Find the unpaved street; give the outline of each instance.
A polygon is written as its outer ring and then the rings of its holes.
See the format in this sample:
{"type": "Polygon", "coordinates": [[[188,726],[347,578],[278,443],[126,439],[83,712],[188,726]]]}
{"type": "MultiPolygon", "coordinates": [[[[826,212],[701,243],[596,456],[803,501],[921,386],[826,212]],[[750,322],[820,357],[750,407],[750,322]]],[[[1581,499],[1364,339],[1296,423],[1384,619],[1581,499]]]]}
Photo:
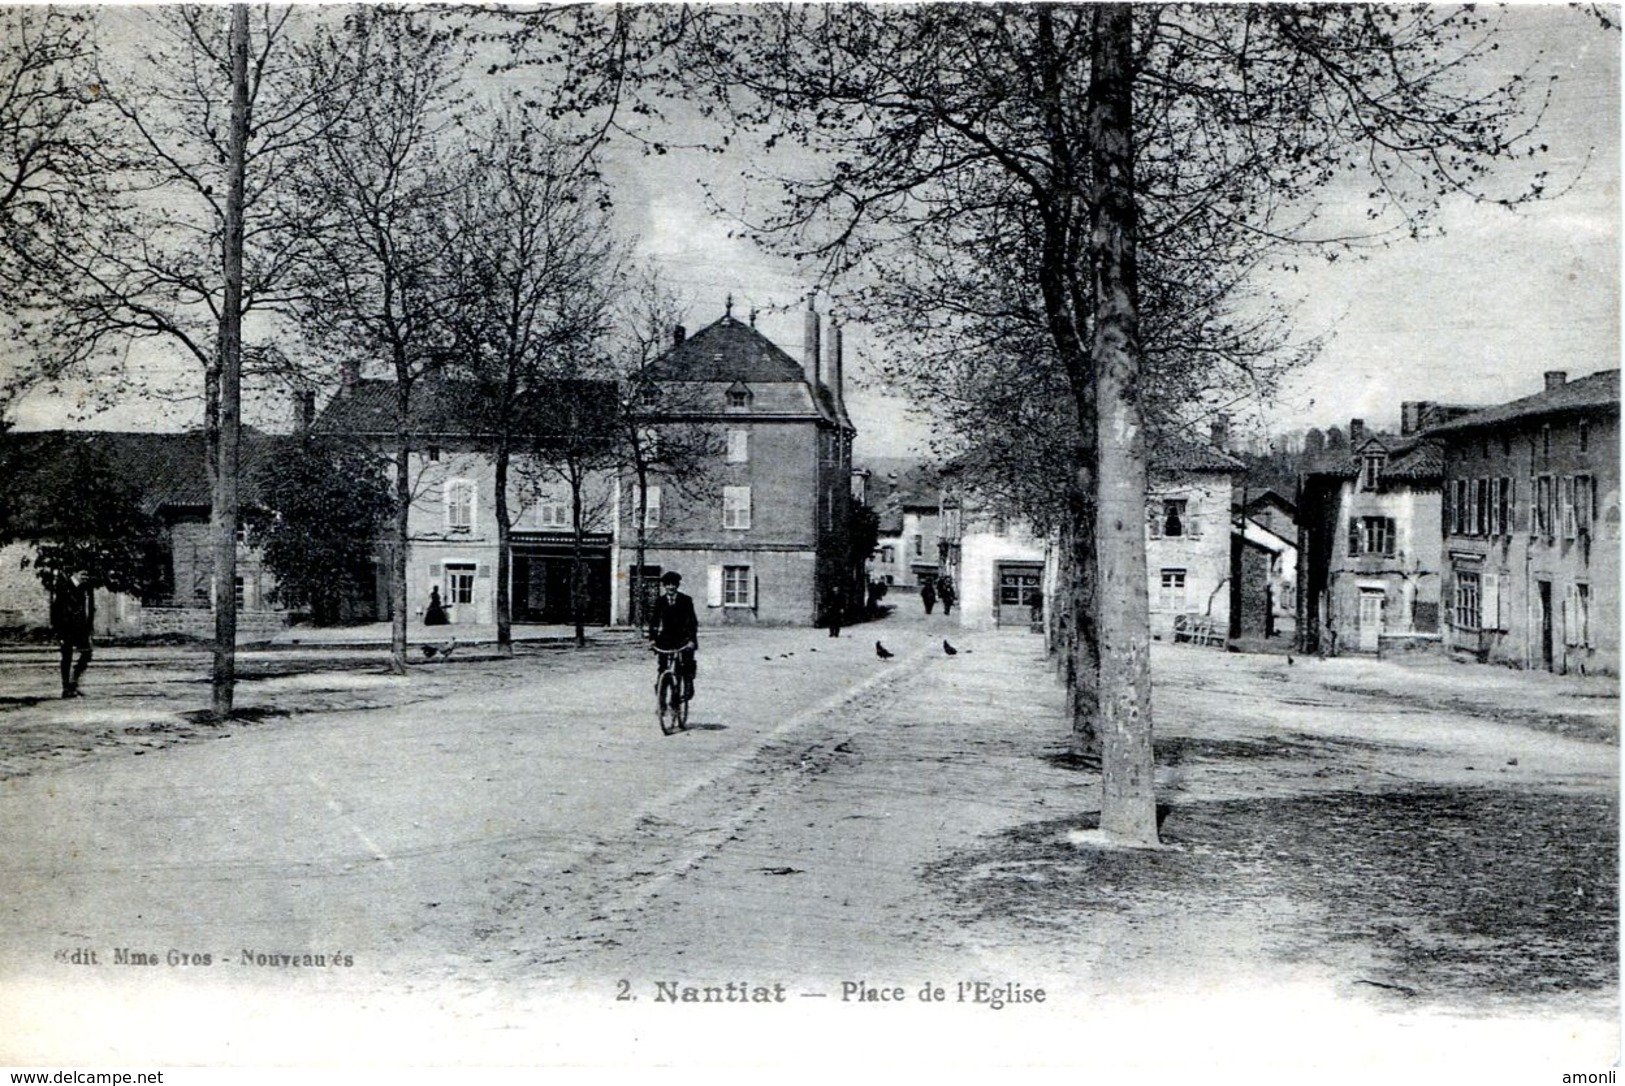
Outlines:
{"type": "MultiPolygon", "coordinates": [[[[13,751],[0,799],[6,893],[0,941],[5,1062],[647,1062],[684,1056],[750,1063],[854,1060],[867,1044],[933,1037],[925,1062],[1074,1062],[1081,1040],[1095,1062],[1255,1058],[1407,1063],[1420,1059],[1601,1060],[1617,1048],[1617,784],[1616,701],[1607,687],[1456,665],[1297,660],[1159,645],[1157,708],[1165,849],[1145,854],[1071,843],[1097,809],[1098,776],[1066,755],[1057,689],[1033,636],[973,635],[903,614],[832,640],[815,630],[740,631],[707,636],[692,731],[662,739],[649,711],[650,656],[633,643],[452,662],[393,680],[363,661],[344,671],[272,666],[241,690],[251,721],[217,730],[175,717],[177,691],[204,702],[185,657],[103,669],[81,713],[84,742],[13,751]],[[732,985],[784,1005],[680,1005],[666,995],[732,985]],[[973,985],[1021,999],[1042,988],[1045,1000],[993,1010],[973,985]],[[787,1049],[830,1026],[852,1047],[787,1049]],[[1147,1051],[1141,1041],[1173,1032],[1181,1044],[1147,1051]],[[877,661],[876,635],[898,656],[877,661]]],[[[22,688],[37,677],[7,661],[0,668],[17,694],[0,727],[59,736],[61,706],[22,688]]]]}

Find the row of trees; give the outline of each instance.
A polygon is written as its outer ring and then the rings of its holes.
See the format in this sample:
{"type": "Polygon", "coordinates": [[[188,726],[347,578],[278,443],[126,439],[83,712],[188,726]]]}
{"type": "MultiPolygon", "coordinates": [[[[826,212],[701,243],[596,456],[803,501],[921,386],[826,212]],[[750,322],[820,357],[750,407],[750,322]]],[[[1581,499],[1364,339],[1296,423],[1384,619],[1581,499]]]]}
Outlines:
{"type": "MultiPolygon", "coordinates": [[[[407,405],[413,380],[452,359],[473,358],[494,379],[553,333],[527,341],[504,330],[540,279],[521,287],[459,219],[461,180],[447,141],[479,132],[570,132],[557,154],[514,165],[569,178],[584,205],[594,203],[592,164],[604,141],[630,136],[661,153],[673,103],[715,120],[717,148],[753,139],[784,201],[757,233],[769,247],[818,261],[830,281],[867,284],[847,296],[852,315],[892,334],[895,377],[945,407],[971,477],[1061,534],[1067,592],[1060,608],[1078,745],[1102,753],[1106,831],[1131,840],[1154,841],[1143,522],[1147,442],[1240,391],[1260,390],[1314,344],[1293,343],[1280,309],[1260,293],[1258,273],[1320,253],[1426,232],[1440,201],[1457,197],[1515,203],[1543,190],[1538,170],[1496,190],[1496,164],[1529,151],[1543,99],[1522,73],[1494,79],[1479,65],[1497,46],[1492,15],[1469,9],[1324,6],[783,5],[769,8],[567,7],[487,12],[469,25],[494,74],[530,89],[511,112],[478,123],[456,92],[469,38],[457,14],[299,13],[311,31],[293,38],[289,13],[256,15],[246,95],[244,291],[230,313],[296,314],[355,357],[389,361],[398,382],[397,497],[409,495],[407,405]],[[1326,191],[1364,198],[1363,218],[1317,200],[1326,191]],[[481,315],[447,321],[478,282],[481,315]],[[780,167],[770,152],[787,143],[800,152],[780,167]]],[[[216,203],[237,150],[216,104],[231,100],[220,10],[176,14],[174,39],[183,53],[151,68],[177,82],[158,102],[187,129],[181,151],[120,84],[94,83],[137,134],[156,191],[187,193],[185,215],[164,197],[153,228],[117,246],[123,256],[194,238],[187,260],[143,264],[144,280],[101,274],[126,334],[178,333],[153,312],[221,316],[225,289],[197,269],[216,267],[231,215],[216,203]]],[[[506,160],[476,133],[465,157],[491,178],[506,160]]],[[[403,645],[405,598],[396,596],[397,646],[403,645]]],[[[207,373],[227,350],[199,351],[207,373]]]]}
{"type": "Polygon", "coordinates": [[[1060,533],[1066,594],[1059,607],[1077,743],[1103,758],[1105,831],[1126,840],[1155,841],[1143,531],[1148,445],[1238,396],[1267,394],[1277,376],[1316,348],[1293,338],[1283,308],[1263,291],[1260,272],[1290,268],[1305,257],[1425,235],[1441,202],[1458,198],[1514,204],[1540,195],[1547,181],[1540,166],[1498,174],[1508,160],[1537,156],[1545,90],[1522,72],[1498,74],[1486,64],[1498,47],[1494,12],[1408,7],[1143,5],[946,5],[934,6],[788,6],[742,13],[614,11],[588,37],[623,42],[613,95],[586,70],[575,73],[592,94],[568,104],[605,118],[604,96],[622,104],[638,71],[658,97],[674,79],[724,123],[731,140],[751,132],[766,150],[791,142],[803,152],[770,174],[785,196],[759,234],[773,248],[820,261],[830,277],[869,285],[850,292],[857,317],[892,333],[894,378],[945,409],[970,479],[1060,533]]]}

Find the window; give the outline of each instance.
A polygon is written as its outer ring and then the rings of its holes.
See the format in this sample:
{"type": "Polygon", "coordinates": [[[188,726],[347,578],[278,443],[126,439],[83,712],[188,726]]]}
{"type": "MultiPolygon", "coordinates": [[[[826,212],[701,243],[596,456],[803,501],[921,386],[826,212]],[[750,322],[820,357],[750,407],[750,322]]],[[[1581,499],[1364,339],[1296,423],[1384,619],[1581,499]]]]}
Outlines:
{"type": "Polygon", "coordinates": [[[1595,486],[1593,478],[1588,475],[1576,475],[1574,479],[1574,511],[1576,520],[1577,534],[1583,537],[1590,537],[1591,528],[1595,520],[1595,486]]]}
{"type": "Polygon", "coordinates": [[[1468,481],[1464,479],[1456,479],[1451,491],[1450,526],[1450,534],[1461,535],[1466,534],[1467,526],[1468,481]]]}
{"type": "Polygon", "coordinates": [[[884,563],[891,564],[895,563],[896,559],[895,547],[891,546],[886,546],[881,549],[881,559],[884,563]]]}
{"type": "Polygon", "coordinates": [[[1495,501],[1496,511],[1494,530],[1497,535],[1510,535],[1513,531],[1513,479],[1504,477],[1496,481],[1495,501]]]}
{"type": "Polygon", "coordinates": [[[1163,611],[1182,612],[1186,605],[1186,569],[1163,568],[1160,572],[1160,580],[1157,604],[1159,610],[1163,611]]]}
{"type": "Polygon", "coordinates": [[[1454,624],[1458,629],[1475,630],[1480,629],[1481,617],[1481,584],[1480,573],[1457,571],[1455,578],[1454,624]]]}
{"type": "Polygon", "coordinates": [[[1170,499],[1163,502],[1162,525],[1162,535],[1169,537],[1177,537],[1186,534],[1186,519],[1187,501],[1183,499],[1170,499]]]}
{"type": "Polygon", "coordinates": [[[725,401],[727,408],[736,410],[749,408],[753,396],[749,389],[741,382],[737,382],[725,392],[725,401]]]}
{"type": "Polygon", "coordinates": [[[650,530],[658,527],[660,519],[662,495],[660,485],[648,485],[644,493],[644,509],[643,526],[644,530],[650,530]]]}
{"type": "Polygon", "coordinates": [[[733,607],[748,607],[752,605],[752,588],[751,567],[742,565],[723,566],[723,605],[733,607]]]}
{"type": "Polygon", "coordinates": [[[912,553],[915,557],[919,557],[923,555],[923,536],[919,534],[912,535],[912,553]]]}
{"type": "Polygon", "coordinates": [[[426,448],[427,458],[429,462],[439,462],[440,458],[440,451],[439,446],[431,445],[426,448]]]}
{"type": "Polygon", "coordinates": [[[550,497],[543,497],[538,505],[536,518],[539,527],[543,529],[566,530],[571,527],[570,507],[564,502],[550,497]]]}
{"type": "Polygon", "coordinates": [[[1572,540],[1576,534],[1576,522],[1575,477],[1565,476],[1559,479],[1559,497],[1560,521],[1562,538],[1572,540]]]}
{"type": "Polygon", "coordinates": [[[453,532],[469,532],[473,531],[475,498],[474,484],[467,480],[447,480],[444,490],[446,522],[447,530],[453,532]]]}
{"type": "Polygon", "coordinates": [[[723,491],[723,528],[728,529],[749,529],[751,525],[751,488],[747,486],[724,486],[723,491]]]}
{"type": "Polygon", "coordinates": [[[1578,424],[1578,435],[1579,449],[1582,453],[1588,451],[1589,445],[1589,425],[1588,420],[1581,419],[1578,424]]]}
{"type": "Polygon", "coordinates": [[[727,434],[727,463],[748,463],[749,432],[745,430],[729,430],[727,434]]]}
{"type": "Polygon", "coordinates": [[[1542,444],[1542,455],[1546,458],[1550,458],[1551,444],[1551,426],[1548,424],[1542,426],[1541,438],[1542,444]]]}
{"type": "Polygon", "coordinates": [[[445,563],[445,575],[447,583],[447,603],[454,605],[471,605],[473,601],[476,567],[475,563],[445,563]]]}
{"type": "Polygon", "coordinates": [[[1396,528],[1394,518],[1367,516],[1350,520],[1348,556],[1377,555],[1392,557],[1395,553],[1396,541],[1396,528]]]}
{"type": "Polygon", "coordinates": [[[1377,490],[1380,484],[1381,474],[1385,458],[1380,452],[1364,455],[1361,480],[1361,490],[1377,490]]]}
{"type": "Polygon", "coordinates": [[[241,611],[246,609],[247,598],[244,578],[240,576],[234,577],[234,597],[237,610],[241,611]]]}
{"type": "Polygon", "coordinates": [[[1552,536],[1554,527],[1553,506],[1553,477],[1543,475],[1536,478],[1531,529],[1532,535],[1548,538],[1552,536]]]}
{"type": "Polygon", "coordinates": [[[1572,586],[1570,623],[1572,644],[1583,646],[1590,646],[1589,614],[1590,610],[1590,589],[1588,584],[1580,583],[1572,586]]]}

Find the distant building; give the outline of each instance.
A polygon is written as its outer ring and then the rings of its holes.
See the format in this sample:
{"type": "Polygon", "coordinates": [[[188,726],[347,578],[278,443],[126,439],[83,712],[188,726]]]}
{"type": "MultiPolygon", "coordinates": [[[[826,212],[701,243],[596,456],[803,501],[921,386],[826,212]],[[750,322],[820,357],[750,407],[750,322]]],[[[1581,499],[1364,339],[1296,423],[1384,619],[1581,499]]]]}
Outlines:
{"type": "MultiPolygon", "coordinates": [[[[690,337],[678,328],[672,347],[649,367],[648,379],[673,391],[646,421],[712,428],[719,434],[718,453],[706,472],[709,483],[686,497],[658,484],[652,501],[641,580],[646,582],[674,569],[696,602],[701,624],[810,624],[822,621],[838,587],[855,593],[856,568],[846,544],[853,498],[852,441],[856,433],[842,401],[842,329],[831,321],[827,350],[822,345],[822,320],[810,302],[806,313],[802,364],[730,313],[690,337]]],[[[629,615],[628,588],[632,580],[631,517],[637,505],[630,481],[622,481],[622,526],[616,561],[616,615],[629,615]]]]}
{"type": "Polygon", "coordinates": [[[1232,497],[1246,467],[1224,450],[1226,436],[1222,424],[1215,424],[1211,442],[1206,445],[1169,435],[1151,450],[1146,512],[1148,589],[1152,638],[1173,638],[1180,624],[1196,617],[1213,628],[1221,639],[1229,633],[1231,611],[1232,497]]]}
{"type": "Polygon", "coordinates": [[[1444,640],[1451,650],[1483,661],[1548,671],[1618,673],[1620,517],[1619,488],[1619,370],[1607,370],[1568,382],[1563,371],[1548,372],[1543,392],[1433,426],[1427,435],[1442,451],[1444,640]]]}
{"type": "Polygon", "coordinates": [[[1429,421],[1464,409],[1407,404],[1400,435],[1368,433],[1361,419],[1351,420],[1347,440],[1329,441],[1323,453],[1306,459],[1299,492],[1299,558],[1297,636],[1301,649],[1326,653],[1380,652],[1387,643],[1438,641],[1441,583],[1440,525],[1442,458],[1439,446],[1423,439],[1418,430],[1429,421]]]}
{"type": "MultiPolygon", "coordinates": [[[[602,453],[582,484],[582,530],[578,541],[574,523],[574,496],[555,451],[533,452],[565,440],[603,441],[616,408],[617,386],[605,381],[559,381],[526,405],[526,435],[511,463],[507,498],[511,523],[509,539],[509,592],[511,620],[521,624],[560,624],[572,621],[572,573],[579,543],[584,575],[581,618],[589,624],[608,624],[611,616],[610,562],[614,514],[614,470],[602,453]]],[[[408,427],[410,432],[409,474],[414,486],[408,524],[407,601],[410,622],[420,619],[437,593],[452,625],[494,623],[499,548],[493,439],[477,421],[475,385],[469,381],[421,379],[412,385],[408,427]]],[[[393,449],[397,406],[395,381],[351,378],[315,421],[318,432],[356,435],[383,453],[393,449]]],[[[374,619],[390,618],[387,566],[381,557],[374,574],[374,619]]]]}
{"type": "MultiPolygon", "coordinates": [[[[89,431],[15,432],[4,437],[13,474],[5,480],[7,496],[21,518],[13,525],[19,540],[0,549],[0,628],[27,629],[49,626],[49,598],[30,562],[36,546],[45,541],[27,518],[30,495],[51,484],[47,469],[69,443],[87,447],[137,493],[142,510],[157,521],[158,533],[150,555],[153,590],[144,598],[106,592],[97,592],[97,634],[104,636],[143,636],[174,634],[204,638],[213,637],[215,589],[210,529],[212,503],[204,434],[89,431]]],[[[234,591],[239,610],[238,626],[244,637],[269,636],[288,622],[284,610],[268,601],[276,582],[254,546],[239,546],[234,591]]],[[[284,438],[244,428],[241,445],[239,500],[252,507],[257,497],[255,480],[260,466],[275,456],[284,438]]]]}

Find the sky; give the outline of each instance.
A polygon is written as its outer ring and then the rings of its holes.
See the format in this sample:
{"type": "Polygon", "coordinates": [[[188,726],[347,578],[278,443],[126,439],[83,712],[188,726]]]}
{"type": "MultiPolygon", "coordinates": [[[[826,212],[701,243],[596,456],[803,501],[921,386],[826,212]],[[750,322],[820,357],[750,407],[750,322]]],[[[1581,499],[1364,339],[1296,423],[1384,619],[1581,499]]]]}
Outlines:
{"type": "MultiPolygon", "coordinates": [[[[1399,243],[1331,264],[1308,258],[1299,274],[1266,284],[1293,301],[1296,336],[1326,338],[1317,359],[1290,377],[1272,402],[1238,401],[1234,408],[1241,430],[1266,433],[1342,424],[1357,416],[1376,426],[1396,425],[1402,400],[1492,404],[1538,392],[1544,371],[1560,369],[1575,377],[1618,365],[1620,240],[1619,33],[1600,31],[1594,19],[1563,7],[1527,4],[1505,13],[1502,56],[1510,66],[1559,74],[1541,132],[1559,195],[1513,211],[1461,202],[1442,209],[1443,236],[1399,243]]],[[[740,219],[716,211],[706,186],[736,214],[764,210],[772,193],[746,187],[740,176],[751,163],[745,157],[681,151],[650,157],[625,144],[612,149],[606,173],[612,180],[619,227],[641,258],[659,267],[685,304],[685,322],[691,332],[721,317],[731,295],[737,318],[758,310],[757,328],[795,357],[801,357],[802,312],[815,279],[809,270],[765,253],[739,234],[740,219]]],[[[930,419],[874,379],[874,360],[886,347],[855,323],[845,328],[848,407],[859,430],[858,458],[924,453],[930,419]]],[[[170,429],[195,424],[196,403],[129,405],[89,417],[80,409],[85,390],[70,388],[60,397],[35,396],[16,413],[22,429],[75,425],[103,428],[170,429]]],[[[159,363],[133,354],[137,366],[159,363]]]]}

